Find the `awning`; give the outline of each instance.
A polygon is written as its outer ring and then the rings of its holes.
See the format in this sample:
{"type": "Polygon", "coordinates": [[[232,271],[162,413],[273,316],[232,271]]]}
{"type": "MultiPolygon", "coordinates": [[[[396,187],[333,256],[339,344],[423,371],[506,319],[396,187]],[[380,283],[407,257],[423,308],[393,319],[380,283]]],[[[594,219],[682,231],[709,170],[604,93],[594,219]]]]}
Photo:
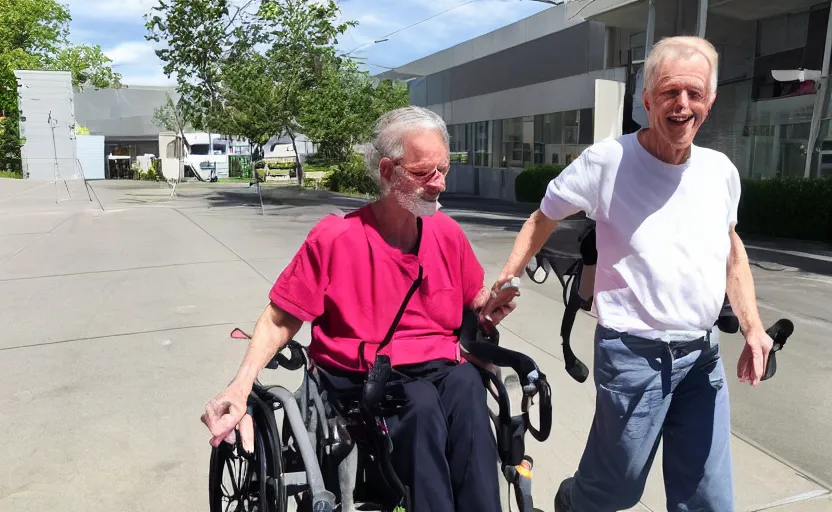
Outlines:
{"type": "Polygon", "coordinates": [[[598,15],[619,9],[628,5],[643,0],[568,0],[566,5],[567,9],[567,20],[579,16],[585,19],[593,19],[598,15]]]}

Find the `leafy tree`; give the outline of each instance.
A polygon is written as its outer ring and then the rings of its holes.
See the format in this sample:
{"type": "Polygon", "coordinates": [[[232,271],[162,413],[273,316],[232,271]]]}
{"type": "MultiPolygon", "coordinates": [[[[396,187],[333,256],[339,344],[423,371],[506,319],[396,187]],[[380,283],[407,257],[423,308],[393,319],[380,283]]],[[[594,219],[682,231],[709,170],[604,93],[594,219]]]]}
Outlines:
{"type": "MultiPolygon", "coordinates": [[[[290,137],[297,160],[300,163],[296,142],[296,134],[306,129],[300,125],[304,107],[304,92],[313,86],[325,71],[325,66],[335,58],[334,46],[338,37],[350,27],[358,25],[353,21],[338,23],[339,10],[334,0],[319,1],[311,0],[273,0],[262,5],[260,15],[266,24],[265,32],[269,46],[266,52],[271,77],[277,84],[279,101],[276,105],[278,116],[283,125],[281,131],[290,137]]],[[[303,167],[299,165],[297,177],[299,183],[303,184],[303,167]]]]}
{"type": "Polygon", "coordinates": [[[184,134],[187,126],[180,102],[176,102],[171,98],[170,94],[166,94],[166,99],[165,104],[154,109],[152,122],[162,130],[176,132],[180,138],[180,142],[178,150],[179,156],[179,180],[184,179],[184,162],[185,148],[188,144],[184,134]]]}
{"type": "Polygon", "coordinates": [[[224,63],[222,71],[222,92],[226,132],[246,138],[252,146],[252,157],[256,160],[262,157],[264,144],[273,136],[279,134],[288,123],[284,116],[282,90],[269,73],[269,63],[264,55],[251,51],[243,55],[235,56],[224,63]]]}
{"type": "Polygon", "coordinates": [[[60,50],[48,67],[53,70],[71,71],[73,86],[81,90],[86,86],[91,86],[97,88],[121,87],[121,75],[111,68],[112,60],[103,53],[100,46],[79,45],[67,47],[60,50]]]}
{"type": "Polygon", "coordinates": [[[409,104],[408,89],[402,84],[389,81],[381,81],[375,88],[372,80],[366,72],[360,71],[354,61],[345,59],[331,61],[315,85],[304,93],[304,108],[301,118],[306,135],[319,142],[319,152],[328,160],[334,162],[345,162],[355,144],[366,140],[370,137],[373,124],[379,116],[385,112],[409,104]]]}
{"type": "Polygon", "coordinates": [[[176,76],[180,103],[185,120],[195,128],[210,132],[217,129],[222,119],[223,104],[220,92],[223,62],[233,53],[242,54],[260,40],[259,19],[252,7],[253,0],[236,7],[228,0],[161,0],[146,17],[147,40],[166,43],[166,48],[156,50],[156,55],[164,62],[163,70],[167,77],[176,76]]]}

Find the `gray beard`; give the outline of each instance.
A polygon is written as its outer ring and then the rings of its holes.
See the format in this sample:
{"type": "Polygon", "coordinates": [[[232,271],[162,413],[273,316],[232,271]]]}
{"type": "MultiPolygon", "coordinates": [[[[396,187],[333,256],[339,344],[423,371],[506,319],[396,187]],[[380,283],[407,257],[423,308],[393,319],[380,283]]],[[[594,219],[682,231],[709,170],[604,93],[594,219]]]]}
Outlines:
{"type": "Polygon", "coordinates": [[[413,194],[406,194],[394,189],[393,193],[396,200],[399,204],[401,206],[412,214],[417,217],[427,217],[435,215],[439,208],[439,204],[437,200],[427,201],[413,194]]]}

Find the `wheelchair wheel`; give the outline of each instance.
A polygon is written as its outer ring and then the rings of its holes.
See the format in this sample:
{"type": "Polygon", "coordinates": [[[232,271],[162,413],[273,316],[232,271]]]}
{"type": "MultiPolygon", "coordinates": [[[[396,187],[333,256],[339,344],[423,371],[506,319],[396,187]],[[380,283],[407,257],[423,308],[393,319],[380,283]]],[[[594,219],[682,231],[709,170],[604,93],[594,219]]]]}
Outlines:
{"type": "Polygon", "coordinates": [[[223,443],[218,447],[212,449],[209,474],[209,500],[210,512],[287,512],[288,499],[282,477],[283,473],[282,452],[276,432],[274,417],[270,413],[260,414],[262,402],[253,404],[255,405],[254,424],[254,453],[248,454],[243,450],[238,433],[237,442],[233,445],[223,443]]]}

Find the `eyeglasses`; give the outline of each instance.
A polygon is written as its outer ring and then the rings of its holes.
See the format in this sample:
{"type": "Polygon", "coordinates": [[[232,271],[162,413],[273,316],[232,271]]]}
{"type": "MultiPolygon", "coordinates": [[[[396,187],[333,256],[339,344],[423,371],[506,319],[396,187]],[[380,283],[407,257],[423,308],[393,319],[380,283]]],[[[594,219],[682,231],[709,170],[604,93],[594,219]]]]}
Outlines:
{"type": "Polygon", "coordinates": [[[416,179],[428,179],[432,177],[436,171],[443,175],[447,175],[450,169],[449,164],[438,165],[429,167],[408,166],[401,164],[401,159],[397,159],[395,160],[391,160],[394,166],[400,167],[404,169],[416,179]]]}

